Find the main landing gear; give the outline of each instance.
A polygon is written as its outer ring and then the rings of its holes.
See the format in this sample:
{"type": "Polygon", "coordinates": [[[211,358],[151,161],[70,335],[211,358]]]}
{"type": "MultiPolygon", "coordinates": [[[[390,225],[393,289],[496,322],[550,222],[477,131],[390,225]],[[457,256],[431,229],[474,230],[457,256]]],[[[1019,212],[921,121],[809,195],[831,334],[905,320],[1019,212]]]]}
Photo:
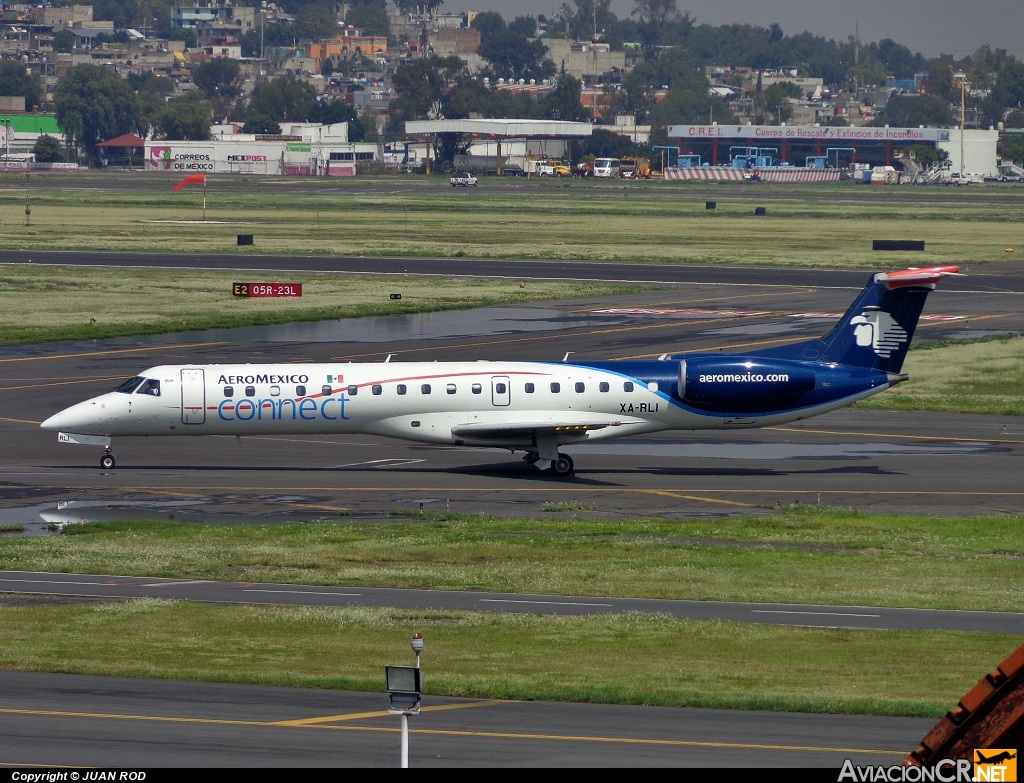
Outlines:
{"type": "Polygon", "coordinates": [[[558,458],[552,462],[551,470],[552,474],[559,477],[563,477],[571,475],[574,470],[574,464],[572,458],[563,453],[559,453],[558,458]]]}
{"type": "Polygon", "coordinates": [[[109,448],[106,448],[100,458],[100,467],[105,470],[113,470],[116,466],[116,460],[115,455],[113,455],[109,448]]]}
{"type": "Polygon", "coordinates": [[[524,461],[528,464],[535,464],[543,473],[558,477],[564,477],[572,475],[574,470],[574,464],[572,459],[569,455],[559,452],[556,459],[542,459],[537,451],[531,451],[526,454],[524,461]]]}

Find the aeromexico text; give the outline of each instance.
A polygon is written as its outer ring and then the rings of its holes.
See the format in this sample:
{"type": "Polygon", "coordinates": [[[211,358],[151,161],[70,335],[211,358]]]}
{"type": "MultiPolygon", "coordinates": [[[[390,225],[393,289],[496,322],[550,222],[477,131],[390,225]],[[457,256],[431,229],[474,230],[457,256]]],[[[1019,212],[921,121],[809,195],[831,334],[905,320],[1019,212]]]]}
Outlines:
{"type": "Polygon", "coordinates": [[[301,384],[305,384],[309,382],[309,375],[288,375],[259,374],[255,375],[220,375],[217,383],[221,385],[244,384],[277,384],[282,383],[301,384]]]}

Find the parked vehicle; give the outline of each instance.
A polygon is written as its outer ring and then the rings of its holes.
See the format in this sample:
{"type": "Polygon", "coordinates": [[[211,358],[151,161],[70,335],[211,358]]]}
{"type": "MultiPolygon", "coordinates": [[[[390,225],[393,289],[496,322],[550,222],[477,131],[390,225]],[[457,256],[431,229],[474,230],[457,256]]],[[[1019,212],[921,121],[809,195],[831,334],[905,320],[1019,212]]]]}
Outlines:
{"type": "Polygon", "coordinates": [[[597,158],[594,162],[594,177],[599,178],[615,178],[619,177],[620,169],[620,160],[617,158],[597,158]]]}
{"type": "Polygon", "coordinates": [[[650,162],[648,158],[632,157],[626,157],[621,159],[620,164],[620,176],[625,179],[649,179],[652,175],[650,162]]]}
{"type": "Polygon", "coordinates": [[[984,180],[983,176],[979,174],[966,172],[962,174],[959,172],[952,172],[943,182],[943,184],[960,186],[958,185],[982,184],[984,180]]]}
{"type": "Polygon", "coordinates": [[[594,163],[590,161],[582,161],[577,163],[574,169],[574,176],[580,178],[588,178],[594,176],[594,163]]]}
{"type": "Polygon", "coordinates": [[[467,187],[471,186],[476,187],[478,183],[478,178],[473,174],[466,172],[454,174],[450,179],[451,187],[467,187]]]}

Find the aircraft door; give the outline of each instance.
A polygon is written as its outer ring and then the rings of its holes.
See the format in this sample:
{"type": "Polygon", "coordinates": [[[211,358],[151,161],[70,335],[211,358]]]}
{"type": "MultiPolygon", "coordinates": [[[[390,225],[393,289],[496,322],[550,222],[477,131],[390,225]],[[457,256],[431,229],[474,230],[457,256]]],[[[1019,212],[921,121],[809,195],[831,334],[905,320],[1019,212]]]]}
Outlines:
{"type": "Polygon", "coordinates": [[[181,369],[181,419],[183,424],[203,424],[205,420],[205,377],[203,369],[181,369]]]}
{"type": "Polygon", "coordinates": [[[508,376],[494,376],[492,379],[492,404],[495,406],[510,406],[510,385],[508,376]]]}

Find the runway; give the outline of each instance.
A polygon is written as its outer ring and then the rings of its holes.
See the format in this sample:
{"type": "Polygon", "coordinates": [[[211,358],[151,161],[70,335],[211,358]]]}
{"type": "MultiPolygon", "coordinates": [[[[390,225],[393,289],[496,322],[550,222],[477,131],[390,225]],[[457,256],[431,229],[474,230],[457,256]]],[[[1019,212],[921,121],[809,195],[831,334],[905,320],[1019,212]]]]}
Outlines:
{"type": "MultiPolygon", "coordinates": [[[[507,266],[467,264],[467,273],[654,280],[672,284],[663,290],[608,298],[388,319],[386,330],[378,319],[68,344],[16,346],[0,349],[0,433],[7,448],[0,457],[0,524],[26,524],[28,534],[45,534],[50,523],[141,515],[223,524],[330,519],[340,523],[388,519],[391,513],[446,510],[514,517],[539,515],[547,503],[586,501],[595,517],[734,515],[799,503],[899,512],[995,514],[1024,512],[1024,489],[1020,488],[1024,426],[1000,417],[846,410],[787,427],[724,433],[674,433],[575,448],[576,474],[572,479],[547,480],[506,452],[418,446],[369,437],[117,438],[118,469],[100,471],[97,449],[61,445],[37,423],[58,409],[108,389],[147,366],[172,362],[384,360],[520,358],[625,358],[691,350],[763,346],[823,333],[868,279],[865,273],[718,269],[507,266]]],[[[103,764],[116,757],[122,765],[396,766],[398,723],[382,714],[384,694],[353,694],[1,673],[0,726],[10,742],[2,764],[103,764]]],[[[929,720],[517,703],[484,704],[439,698],[437,706],[468,705],[415,718],[412,743],[415,766],[838,766],[846,757],[863,764],[897,764],[934,723],[929,720]]],[[[1008,267],[956,280],[932,294],[917,340],[1024,331],[1024,273],[1008,267]]],[[[268,259],[266,268],[317,268],[317,259],[268,259]]],[[[369,271],[367,259],[331,260],[337,271],[369,271]]],[[[192,265],[193,261],[161,257],[160,264],[192,265]]],[[[241,259],[218,260],[228,270],[241,259]]]]}

